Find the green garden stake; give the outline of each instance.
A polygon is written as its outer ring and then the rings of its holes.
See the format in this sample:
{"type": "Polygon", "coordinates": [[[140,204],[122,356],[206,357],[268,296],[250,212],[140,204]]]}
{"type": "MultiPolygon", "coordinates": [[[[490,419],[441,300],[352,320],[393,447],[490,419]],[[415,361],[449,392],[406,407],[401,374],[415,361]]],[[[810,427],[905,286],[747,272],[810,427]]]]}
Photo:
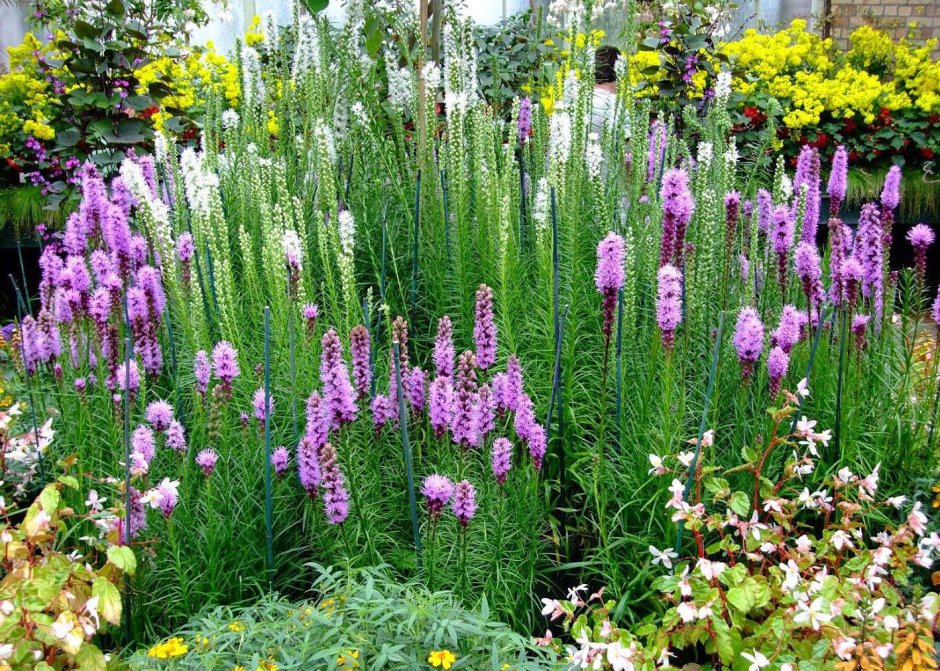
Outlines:
{"type": "Polygon", "coordinates": [[[212,302],[216,312],[218,314],[219,305],[217,297],[215,280],[214,275],[214,268],[213,259],[211,251],[207,244],[206,248],[207,262],[207,266],[209,277],[210,290],[212,298],[212,302]]]}
{"type": "Polygon", "coordinates": [[[266,564],[269,575],[269,588],[273,588],[274,567],[273,544],[273,512],[270,421],[271,408],[270,397],[270,306],[265,306],[264,311],[264,382],[265,414],[264,427],[265,459],[264,476],[265,488],[265,520],[266,542],[266,564]]]}
{"type": "MultiPolygon", "coordinates": [[[[172,325],[169,306],[168,304],[164,312],[164,317],[170,350],[171,365],[173,369],[175,378],[179,379],[179,372],[174,335],[172,325]]],[[[184,425],[186,424],[183,410],[180,385],[175,385],[176,406],[175,411],[178,417],[182,420],[184,425]]],[[[189,445],[186,452],[189,453],[189,445]]]]}
{"type": "Polygon", "coordinates": [[[349,202],[349,198],[353,169],[355,156],[355,152],[351,152],[349,162],[346,173],[346,180],[344,194],[344,204],[349,202]]]}
{"type": "Polygon", "coordinates": [[[446,170],[440,170],[440,177],[442,192],[443,211],[445,236],[445,243],[448,260],[449,262],[451,258],[451,235],[450,230],[449,207],[448,190],[447,183],[446,170]]]}
{"type": "MultiPolygon", "coordinates": [[[[133,347],[130,331],[127,302],[126,289],[126,284],[123,299],[123,305],[125,328],[125,348],[124,355],[125,377],[123,393],[124,455],[125,514],[124,525],[124,545],[130,548],[132,535],[130,526],[131,506],[132,501],[131,492],[131,474],[130,470],[131,456],[130,387],[130,371],[133,354],[133,347]]],[[[124,631],[125,644],[130,644],[132,640],[131,615],[132,599],[130,587],[130,577],[125,573],[124,578],[124,611],[126,615],[124,631]]]]}
{"type": "Polygon", "coordinates": [[[623,291],[621,287],[618,291],[616,343],[615,356],[616,360],[615,401],[615,418],[617,429],[616,433],[618,450],[622,450],[623,445],[622,440],[622,328],[623,306],[623,291]]]}
{"type": "Polygon", "coordinates": [[[27,312],[32,316],[32,304],[27,281],[20,240],[17,239],[16,244],[18,259],[20,268],[23,291],[25,293],[27,312]]]}
{"type": "MultiPolygon", "coordinates": [[[[551,436],[550,429],[555,406],[557,399],[559,408],[559,435],[562,435],[563,426],[562,421],[560,396],[561,348],[562,338],[556,338],[552,383],[550,393],[549,402],[545,425],[546,441],[550,440],[551,436]]],[[[565,305],[565,310],[561,318],[559,333],[563,332],[564,327],[568,314],[568,310],[569,306],[565,305]]],[[[559,443],[562,447],[558,458],[563,459],[563,443],[559,443]]]]}
{"type": "Polygon", "coordinates": [[[412,317],[415,310],[417,298],[418,263],[420,216],[421,171],[418,170],[417,174],[415,195],[414,214],[413,258],[412,269],[411,292],[411,307],[412,317]]]}
{"type": "Polygon", "coordinates": [[[24,303],[19,287],[11,274],[9,278],[13,286],[16,295],[17,307],[17,315],[16,326],[20,333],[20,348],[24,369],[24,375],[29,399],[34,438],[37,450],[37,456],[41,487],[45,486],[44,462],[40,445],[37,417],[35,406],[35,401],[32,389],[31,380],[31,376],[28,370],[25,344],[23,340],[21,324],[22,324],[24,303]]]}
{"type": "MultiPolygon", "coordinates": [[[[553,185],[550,191],[550,201],[552,232],[553,297],[553,322],[557,364],[553,381],[553,397],[557,392],[558,400],[559,415],[558,426],[559,435],[563,436],[564,432],[560,380],[560,352],[562,335],[561,334],[562,328],[559,307],[560,282],[557,215],[556,192],[553,185]]],[[[566,468],[564,448],[562,440],[559,450],[559,485],[564,487],[566,476],[566,468]]]]}
{"type": "Polygon", "coordinates": [[[526,197],[525,180],[524,157],[523,147],[519,146],[517,153],[519,173],[519,187],[520,191],[519,206],[519,251],[521,253],[525,246],[526,238],[526,197]]]}
{"type": "Polygon", "coordinates": [[[836,411],[834,428],[833,433],[833,452],[837,455],[841,455],[840,448],[843,386],[844,368],[845,343],[847,332],[847,313],[843,312],[842,318],[839,352],[839,360],[837,382],[836,411]]]}
{"type": "MultiPolygon", "coordinates": [[[[381,261],[379,290],[380,294],[380,305],[385,305],[385,300],[387,277],[386,261],[387,237],[387,223],[388,203],[383,207],[382,226],[381,261]]],[[[380,314],[376,326],[376,330],[375,341],[379,341],[381,336],[383,321],[380,314]]],[[[372,388],[372,392],[373,398],[375,393],[375,381],[373,377],[372,388]]]]}
{"type": "Polygon", "coordinates": [[[290,279],[291,271],[289,266],[285,266],[287,271],[288,279],[288,327],[289,349],[289,366],[291,390],[290,395],[292,420],[293,436],[295,441],[299,438],[298,426],[298,421],[296,401],[296,367],[295,344],[294,305],[291,294],[290,285],[290,279]]]}
{"type": "Polygon", "coordinates": [[[409,501],[417,562],[417,566],[420,571],[422,565],[420,530],[418,519],[411,448],[408,435],[407,410],[403,387],[400,360],[400,345],[397,339],[394,339],[392,344],[396,387],[399,405],[399,422],[401,430],[407,479],[409,501]]]}
{"type": "MultiPolygon", "coordinates": [[[[213,340],[217,340],[217,333],[215,326],[214,317],[210,307],[201,265],[200,255],[197,251],[194,255],[198,282],[204,310],[209,327],[209,335],[213,340]]],[[[190,235],[192,235],[191,225],[187,217],[187,223],[190,235]]]]}
{"type": "MultiPolygon", "coordinates": [[[[828,307],[824,307],[820,316],[819,323],[813,342],[808,360],[804,378],[809,382],[815,358],[823,329],[827,316],[828,307]]],[[[791,435],[795,431],[799,416],[803,406],[804,399],[801,395],[799,398],[796,412],[791,423],[790,430],[791,435]]],[[[836,312],[833,312],[832,326],[834,327],[835,317],[836,312]]]]}
{"type": "MultiPolygon", "coordinates": [[[[690,492],[701,449],[703,438],[705,432],[710,405],[715,385],[716,372],[721,348],[725,313],[721,311],[718,316],[718,325],[715,344],[713,351],[703,410],[694,454],[689,467],[689,472],[683,493],[683,501],[687,500],[690,492]]],[[[682,540],[684,529],[684,524],[681,520],[678,524],[677,535],[674,551],[677,556],[681,553],[682,540]]]]}
{"type": "Polygon", "coordinates": [[[370,316],[370,312],[368,298],[363,297],[362,306],[365,324],[369,338],[369,358],[370,380],[370,400],[374,400],[376,387],[375,372],[375,345],[372,332],[372,322],[370,316]]]}

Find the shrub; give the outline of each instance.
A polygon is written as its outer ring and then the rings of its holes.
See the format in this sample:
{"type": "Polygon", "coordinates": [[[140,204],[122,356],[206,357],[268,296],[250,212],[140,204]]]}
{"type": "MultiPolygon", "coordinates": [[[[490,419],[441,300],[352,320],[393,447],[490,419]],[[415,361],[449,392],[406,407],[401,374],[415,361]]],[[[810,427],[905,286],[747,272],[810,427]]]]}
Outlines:
{"type": "MultiPolygon", "coordinates": [[[[640,669],[653,664],[695,662],[758,671],[766,667],[777,669],[936,669],[932,630],[940,604],[937,593],[925,593],[913,578],[918,567],[929,568],[940,543],[938,533],[927,534],[927,519],[917,502],[911,508],[904,496],[877,499],[880,465],[863,477],[844,467],[813,492],[802,482],[818,465],[819,451],[828,448],[830,431],[820,431],[804,416],[792,422],[799,410],[798,398],[787,392],[784,407],[770,409],[773,429],[765,443],[742,448],[743,463],[726,471],[694,461],[699,450],[677,454],[670,469],[656,454],[651,457],[656,475],[674,475],[667,505],[679,527],[676,551],[650,548],[654,561],[671,571],[653,582],[667,607],[664,614],[629,632],[610,623],[615,602],[602,603],[602,592],[585,599],[586,586],[575,587],[564,602],[543,598],[545,616],[559,620],[578,645],[568,651],[582,668],[640,669]],[[692,534],[693,555],[680,555],[683,526],[692,534]],[[683,482],[690,462],[694,472],[687,485],[683,482]],[[899,522],[897,510],[910,508],[899,522]],[[779,453],[793,453],[780,464],[779,453]]],[[[540,642],[559,651],[560,645],[549,632],[540,642]]]]}
{"type": "Polygon", "coordinates": [[[130,668],[145,671],[164,669],[176,671],[228,671],[232,669],[348,669],[361,668],[397,670],[434,668],[516,670],[549,668],[550,655],[532,648],[525,638],[490,617],[485,597],[477,611],[466,611],[450,592],[431,592],[419,585],[396,582],[382,567],[352,572],[316,566],[318,576],[312,587],[316,598],[294,604],[274,594],[244,608],[219,607],[191,621],[184,629],[166,641],[134,654],[129,660],[130,668]]]}
{"type": "Polygon", "coordinates": [[[57,482],[46,486],[25,512],[4,509],[0,499],[0,544],[4,576],[0,583],[0,671],[68,669],[103,671],[106,665],[105,656],[93,641],[94,637],[109,624],[116,625],[121,621],[122,603],[118,588],[124,573],[133,574],[136,566],[134,555],[128,548],[117,546],[109,548],[106,561],[99,569],[94,566],[95,558],[75,551],[68,554],[59,548],[65,543],[71,518],[82,517],[63,504],[62,489],[77,489],[78,484],[74,477],[64,476],[57,482]],[[21,515],[23,519],[15,526],[10,519],[21,515]]]}

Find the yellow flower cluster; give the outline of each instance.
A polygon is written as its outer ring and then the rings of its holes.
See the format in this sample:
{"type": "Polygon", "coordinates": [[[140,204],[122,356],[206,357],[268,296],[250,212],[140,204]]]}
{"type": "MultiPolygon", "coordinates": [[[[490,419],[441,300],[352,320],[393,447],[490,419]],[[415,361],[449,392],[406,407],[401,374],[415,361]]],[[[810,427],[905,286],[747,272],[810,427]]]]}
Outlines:
{"type": "Polygon", "coordinates": [[[438,651],[430,651],[427,661],[433,668],[443,668],[445,671],[451,668],[452,664],[456,661],[456,657],[450,650],[442,650],[438,651]]]}
{"type": "MultiPolygon", "coordinates": [[[[587,47],[596,48],[600,45],[605,35],[604,30],[594,30],[588,33],[569,31],[565,39],[574,49],[562,49],[557,52],[562,59],[555,73],[555,79],[553,83],[542,87],[540,99],[544,112],[549,116],[553,113],[557,101],[562,98],[564,87],[564,82],[569,72],[573,70],[577,78],[581,79],[581,71],[579,63],[584,64],[584,58],[592,52],[587,52],[587,47]]],[[[544,45],[555,47],[555,42],[551,39],[545,39],[544,45]]]]}
{"type": "Polygon", "coordinates": [[[261,20],[261,16],[255,15],[250,23],[249,28],[244,37],[245,43],[249,46],[254,46],[264,41],[264,35],[260,28],[261,20]]]}
{"type": "Polygon", "coordinates": [[[168,659],[184,655],[188,652],[188,647],[181,637],[173,637],[164,642],[152,647],[148,652],[148,656],[159,659],[168,659]]]}
{"type": "Polygon", "coordinates": [[[234,106],[239,99],[240,91],[237,66],[215,51],[211,42],[203,52],[191,52],[184,60],[163,57],[150,62],[135,71],[135,75],[138,80],[138,93],[145,94],[151,84],[159,81],[169,86],[172,92],[161,100],[161,110],[153,115],[153,123],[156,130],[161,130],[165,121],[173,115],[166,108],[173,108],[186,112],[204,102],[204,97],[210,91],[223,94],[228,103],[234,106]]]}
{"type": "Polygon", "coordinates": [[[55,56],[55,48],[50,45],[44,45],[31,33],[27,33],[20,45],[8,47],[9,71],[0,76],[0,156],[10,155],[14,141],[20,134],[33,136],[41,140],[52,140],[56,132],[49,122],[54,110],[50,86],[36,59],[35,53],[51,58],[55,56]]]}
{"type": "Polygon", "coordinates": [[[828,112],[835,118],[854,118],[870,124],[883,106],[894,112],[916,106],[921,112],[930,113],[940,110],[940,64],[931,60],[930,54],[936,43],[930,42],[917,49],[903,40],[896,44],[884,33],[867,26],[857,29],[851,36],[851,48],[842,59],[834,55],[832,41],[807,32],[805,20],[794,20],[788,29],[768,35],[749,29],[741,40],[723,44],[720,49],[731,60],[735,75],[732,84],[734,90],[748,96],[758,93],[766,93],[779,99],[785,108],[783,123],[793,130],[818,124],[823,114],[828,112]]]}

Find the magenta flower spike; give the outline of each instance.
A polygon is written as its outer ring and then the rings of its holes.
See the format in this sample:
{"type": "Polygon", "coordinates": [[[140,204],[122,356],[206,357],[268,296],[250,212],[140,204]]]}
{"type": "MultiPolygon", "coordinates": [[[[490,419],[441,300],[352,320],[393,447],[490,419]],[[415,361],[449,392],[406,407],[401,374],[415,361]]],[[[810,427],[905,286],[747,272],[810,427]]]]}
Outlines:
{"type": "Polygon", "coordinates": [[[501,485],[505,484],[508,474],[511,468],[512,448],[511,442],[506,437],[500,437],[494,440],[491,451],[491,468],[497,483],[501,485]]]}
{"type": "Polygon", "coordinates": [[[162,433],[168,429],[173,418],[173,408],[165,401],[159,399],[149,403],[144,414],[147,421],[155,431],[162,433]]]}
{"type": "Polygon", "coordinates": [[[330,425],[331,431],[355,420],[358,410],[352,385],[349,378],[349,373],[342,358],[342,347],[335,329],[331,328],[321,338],[321,348],[320,377],[323,387],[323,402],[329,410],[330,425]]]}
{"type": "Polygon", "coordinates": [[[616,309],[618,292],[623,288],[625,281],[625,241],[621,236],[613,232],[609,232],[607,236],[597,245],[597,263],[595,273],[595,284],[598,291],[603,297],[602,305],[603,317],[603,332],[605,339],[605,351],[609,346],[614,315],[616,309]]]}
{"type": "Polygon", "coordinates": [[[763,351],[764,335],[764,327],[756,310],[750,306],[742,308],[739,313],[732,341],[740,363],[742,379],[748,380],[752,374],[753,368],[763,351]]]}
{"type": "Polygon", "coordinates": [[[460,524],[465,528],[469,525],[477,510],[476,499],[476,491],[473,485],[467,479],[456,484],[452,509],[460,524]]]}
{"type": "Polygon", "coordinates": [[[433,354],[434,363],[437,376],[442,376],[449,377],[453,375],[454,361],[455,356],[452,331],[453,327],[450,318],[445,315],[438,320],[438,329],[433,354]]]}
{"type": "Polygon", "coordinates": [[[467,449],[478,446],[478,436],[475,429],[474,407],[477,397],[477,383],[475,357],[472,351],[468,350],[459,356],[454,393],[453,410],[451,420],[451,429],[453,442],[467,449]]]}
{"type": "Polygon", "coordinates": [[[661,331],[663,347],[671,351],[674,343],[675,331],[682,318],[682,273],[669,263],[659,268],[658,277],[657,306],[657,323],[661,331]]]}
{"type": "Polygon", "coordinates": [[[455,489],[453,482],[445,476],[437,474],[432,474],[425,478],[422,485],[421,492],[425,498],[428,511],[433,522],[439,519],[445,507],[452,499],[454,495],[455,489]]]}
{"type": "Polygon", "coordinates": [[[319,451],[320,468],[322,475],[321,485],[323,489],[324,509],[328,523],[333,525],[342,523],[347,519],[349,512],[349,494],[345,485],[345,480],[338,464],[338,459],[335,449],[330,443],[326,443],[319,451]]]}
{"type": "Polygon", "coordinates": [[[768,357],[767,364],[769,378],[770,396],[775,399],[779,392],[782,379],[786,375],[789,364],[789,356],[781,347],[774,347],[771,351],[768,357]]]}
{"type": "Polygon", "coordinates": [[[369,394],[372,377],[370,362],[370,338],[368,330],[362,325],[358,325],[350,332],[350,348],[354,380],[359,400],[363,399],[369,394]]]}
{"type": "Polygon", "coordinates": [[[437,438],[441,438],[450,426],[453,412],[453,389],[450,376],[439,376],[430,384],[428,407],[429,422],[437,438]]]}
{"type": "Polygon", "coordinates": [[[839,145],[832,159],[830,175],[827,187],[827,192],[830,199],[830,218],[836,218],[847,193],[848,154],[844,146],[839,145]]]}
{"type": "Polygon", "coordinates": [[[216,467],[218,459],[218,454],[210,448],[207,448],[200,451],[195,458],[196,465],[200,467],[203,472],[204,476],[208,477],[212,475],[216,467]]]}

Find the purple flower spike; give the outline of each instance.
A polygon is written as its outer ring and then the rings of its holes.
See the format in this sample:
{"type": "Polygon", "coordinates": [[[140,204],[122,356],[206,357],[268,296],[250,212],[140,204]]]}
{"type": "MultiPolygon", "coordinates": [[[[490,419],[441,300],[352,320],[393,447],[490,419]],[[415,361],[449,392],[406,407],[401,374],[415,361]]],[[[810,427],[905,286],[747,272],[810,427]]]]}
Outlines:
{"type": "Polygon", "coordinates": [[[493,443],[491,454],[491,468],[497,483],[501,485],[505,484],[510,468],[511,470],[512,444],[506,437],[499,437],[493,443]]]}
{"type": "Polygon", "coordinates": [[[446,505],[450,502],[454,495],[455,487],[451,480],[445,476],[433,474],[426,477],[423,482],[421,492],[426,500],[426,505],[432,521],[436,521],[441,515],[446,505]]]}
{"type": "MultiPolygon", "coordinates": [[[[819,154],[817,149],[808,145],[804,145],[798,159],[797,170],[793,185],[797,203],[803,186],[807,187],[806,192],[801,240],[815,244],[820,216],[820,172],[821,168],[819,154]]],[[[795,203],[793,212],[795,217],[797,207],[795,203]]]]}
{"type": "Polygon", "coordinates": [[[931,311],[931,315],[935,323],[936,324],[940,325],[940,288],[938,288],[938,292],[934,302],[933,302],[931,311]]]}
{"type": "Polygon", "coordinates": [[[199,452],[195,458],[195,462],[202,470],[204,475],[208,477],[212,475],[216,467],[218,459],[218,455],[214,450],[207,448],[199,452]]]}
{"type": "Polygon", "coordinates": [[[481,385],[477,394],[477,399],[474,409],[474,427],[478,442],[482,442],[490,432],[494,430],[495,414],[495,403],[489,385],[485,384],[481,385]]]}
{"type": "Polygon", "coordinates": [[[453,408],[453,390],[450,376],[439,376],[430,384],[429,395],[429,420],[436,437],[441,438],[450,426],[453,408]]]}
{"type": "Polygon", "coordinates": [[[166,401],[160,400],[155,400],[148,405],[145,412],[146,419],[155,431],[160,432],[167,430],[173,418],[173,409],[166,401]]]}
{"type": "Polygon", "coordinates": [[[672,262],[678,267],[682,267],[684,251],[686,229],[694,209],[694,202],[688,188],[688,175],[684,169],[671,169],[664,174],[661,191],[661,196],[663,211],[662,231],[660,257],[660,267],[672,262]]]}
{"type": "Polygon", "coordinates": [[[240,373],[237,360],[237,352],[233,346],[227,341],[221,341],[215,345],[212,354],[212,359],[213,371],[215,375],[219,380],[226,397],[230,397],[231,393],[232,383],[240,373]]]}
{"type": "Polygon", "coordinates": [[[872,300],[876,323],[880,323],[883,310],[883,292],[884,258],[883,235],[880,213],[877,206],[871,202],[862,206],[856,239],[855,251],[863,267],[862,292],[863,297],[872,300]]]}
{"type": "Polygon", "coordinates": [[[452,324],[450,318],[446,315],[441,317],[438,323],[438,330],[434,348],[433,357],[437,376],[442,376],[449,377],[453,375],[454,361],[455,356],[452,333],[452,324]]]}
{"type": "Polygon", "coordinates": [[[253,398],[253,415],[263,428],[265,421],[274,413],[274,399],[273,395],[268,395],[263,387],[256,389],[253,398]]]}
{"type": "Polygon", "coordinates": [[[605,348],[609,346],[614,315],[617,303],[618,292],[623,288],[625,280],[625,240],[619,235],[611,231],[598,245],[597,252],[597,264],[595,274],[595,284],[598,291],[603,297],[602,309],[603,313],[603,333],[605,337],[605,348]]]}
{"type": "Polygon", "coordinates": [[[166,431],[165,438],[165,443],[167,447],[179,453],[185,452],[187,448],[184,427],[180,422],[173,420],[170,423],[166,431]]]}
{"type": "Polygon", "coordinates": [[[424,370],[416,366],[410,369],[407,379],[404,384],[406,395],[412,410],[416,413],[423,411],[425,403],[426,383],[426,376],[424,370]]]}
{"type": "Polygon", "coordinates": [[[297,448],[297,465],[300,484],[311,498],[316,498],[321,480],[321,471],[318,453],[318,447],[309,435],[305,435],[299,442],[297,448]]]}
{"type": "Polygon", "coordinates": [[[837,149],[832,160],[830,175],[827,187],[827,191],[830,198],[830,218],[837,217],[842,204],[845,199],[847,191],[847,183],[848,155],[845,147],[840,145],[837,149]]]}
{"type": "Polygon", "coordinates": [[[926,250],[935,240],[935,234],[931,227],[925,224],[917,224],[910,229],[906,237],[914,249],[915,274],[922,286],[926,271],[926,250]]]}
{"type": "Polygon", "coordinates": [[[807,314],[788,304],[783,307],[778,328],[771,334],[771,347],[779,347],[789,354],[794,346],[803,338],[804,328],[808,322],[807,314]]]}
{"type": "Polygon", "coordinates": [[[345,486],[345,479],[339,467],[336,451],[330,443],[326,443],[319,451],[320,468],[322,473],[321,484],[324,490],[324,510],[329,524],[341,524],[347,519],[349,512],[349,494],[345,486]]]}
{"type": "Polygon", "coordinates": [[[739,313],[733,338],[733,342],[741,367],[741,375],[744,380],[748,380],[753,370],[754,365],[759,358],[763,350],[764,336],[764,328],[757,311],[751,307],[744,307],[739,313]]]}
{"type": "Polygon", "coordinates": [[[819,320],[819,306],[822,301],[822,269],[819,254],[814,243],[804,241],[797,245],[793,257],[793,267],[803,286],[803,292],[812,309],[811,317],[814,327],[819,320]]]}
{"type": "Polygon", "coordinates": [[[658,272],[657,315],[657,323],[661,331],[662,341],[665,348],[671,351],[674,343],[675,330],[681,321],[682,315],[682,273],[669,263],[661,267],[658,272]]]}
{"type": "Polygon", "coordinates": [[[768,357],[767,363],[769,379],[770,396],[775,399],[779,392],[782,378],[786,375],[789,364],[789,356],[781,347],[774,347],[771,351],[768,357]]]}
{"type": "Polygon", "coordinates": [[[286,472],[289,465],[290,457],[288,449],[284,446],[278,446],[271,455],[271,464],[275,474],[279,477],[282,476],[286,472]]]}
{"type": "Polygon", "coordinates": [[[771,221],[769,234],[778,262],[778,281],[784,291],[786,286],[787,268],[787,259],[794,240],[794,224],[791,210],[783,204],[774,208],[771,214],[771,221]]]}
{"type": "Polygon", "coordinates": [[[456,484],[452,508],[455,515],[462,526],[466,528],[475,514],[477,509],[476,502],[476,491],[472,484],[466,479],[456,484]]]}
{"type": "Polygon", "coordinates": [[[358,325],[350,332],[350,346],[353,375],[359,399],[363,399],[369,394],[372,377],[370,362],[370,339],[368,330],[362,325],[358,325]]]}
{"type": "Polygon", "coordinates": [[[520,144],[525,144],[527,140],[533,135],[532,126],[532,109],[530,97],[523,97],[520,101],[518,120],[518,140],[520,144]]]}
{"type": "Polygon", "coordinates": [[[211,370],[208,355],[203,349],[196,352],[194,359],[194,373],[197,391],[204,397],[207,393],[211,370]]]}
{"type": "Polygon", "coordinates": [[[474,335],[474,340],[476,348],[476,365],[482,370],[486,370],[495,363],[497,350],[497,332],[494,320],[493,301],[493,293],[491,288],[482,283],[476,293],[476,301],[474,335]]]}
{"type": "Polygon", "coordinates": [[[337,429],[343,425],[352,421],[357,417],[358,409],[355,400],[353,388],[349,378],[349,373],[342,358],[342,347],[335,329],[331,328],[322,336],[321,345],[320,378],[323,385],[323,401],[329,409],[330,429],[337,429]]]}
{"type": "Polygon", "coordinates": [[[453,442],[467,449],[478,446],[478,437],[475,430],[474,406],[476,402],[477,383],[475,358],[473,352],[468,350],[459,357],[456,378],[451,425],[453,442]]]}

